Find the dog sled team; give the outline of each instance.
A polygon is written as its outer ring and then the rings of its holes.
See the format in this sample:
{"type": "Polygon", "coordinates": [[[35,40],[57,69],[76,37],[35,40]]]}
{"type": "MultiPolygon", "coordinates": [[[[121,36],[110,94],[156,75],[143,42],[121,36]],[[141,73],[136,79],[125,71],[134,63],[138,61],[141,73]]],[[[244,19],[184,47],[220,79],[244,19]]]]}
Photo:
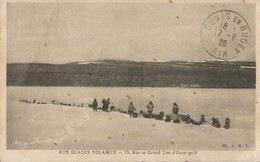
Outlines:
{"type": "MultiPolygon", "coordinates": [[[[114,106],[110,106],[109,108],[110,103],[110,99],[108,98],[109,99],[104,99],[101,101],[102,105],[102,107],[98,107],[98,103],[96,99],[94,99],[91,105],[87,105],[92,108],[93,108],[93,111],[101,110],[105,112],[113,111],[117,111],[121,113],[128,114],[129,114],[130,118],[136,118],[141,116],[141,117],[154,119],[159,120],[163,120],[166,122],[180,123],[197,125],[210,124],[214,127],[219,128],[221,128],[221,125],[217,118],[213,117],[211,118],[211,122],[206,121],[205,116],[206,115],[201,115],[200,121],[196,121],[191,118],[189,114],[185,115],[179,114],[179,107],[175,102],[173,103],[172,112],[171,114],[166,114],[166,116],[162,110],[159,114],[154,114],[153,111],[155,106],[154,105],[152,101],[149,101],[149,102],[146,107],[147,108],[147,112],[142,111],[141,109],[140,113],[134,112],[137,110],[136,109],[132,101],[129,103],[128,107],[128,111],[123,111],[125,110],[117,108],[114,106]]],[[[58,102],[54,100],[50,103],[52,104],[59,105],[71,106],[84,107],[84,104],[78,105],[68,103],[58,102]]],[[[27,100],[19,100],[19,102],[22,102],[32,104],[48,104],[45,102],[41,102],[34,100],[32,102],[27,100]]],[[[230,122],[230,118],[226,118],[225,121],[223,128],[227,129],[231,128],[230,122]]]]}
{"type": "MultiPolygon", "coordinates": [[[[159,114],[154,114],[153,111],[155,106],[154,105],[152,101],[149,101],[149,102],[146,107],[148,112],[144,112],[142,109],[139,114],[140,115],[145,118],[152,118],[158,120],[163,120],[166,122],[180,123],[197,125],[210,124],[214,127],[219,128],[221,128],[221,125],[217,118],[213,117],[211,118],[211,122],[206,121],[205,116],[206,115],[201,115],[200,121],[196,121],[191,118],[189,114],[185,115],[179,114],[179,107],[174,101],[172,109],[172,114],[166,114],[166,116],[162,110],[159,114]]],[[[133,102],[131,101],[128,106],[128,112],[124,111],[122,110],[124,109],[119,109],[114,106],[110,106],[110,111],[118,111],[122,113],[129,114],[130,118],[136,118],[138,117],[138,113],[136,111],[135,113],[136,109],[134,106],[133,102]]],[[[110,104],[110,99],[108,98],[107,100],[103,99],[102,102],[103,106],[101,107],[102,111],[108,112],[108,108],[110,104]]],[[[89,106],[93,108],[93,111],[97,111],[98,107],[98,104],[96,99],[94,99],[93,103],[89,106]]],[[[228,129],[231,127],[230,124],[230,119],[226,117],[225,122],[223,128],[228,129]]]]}

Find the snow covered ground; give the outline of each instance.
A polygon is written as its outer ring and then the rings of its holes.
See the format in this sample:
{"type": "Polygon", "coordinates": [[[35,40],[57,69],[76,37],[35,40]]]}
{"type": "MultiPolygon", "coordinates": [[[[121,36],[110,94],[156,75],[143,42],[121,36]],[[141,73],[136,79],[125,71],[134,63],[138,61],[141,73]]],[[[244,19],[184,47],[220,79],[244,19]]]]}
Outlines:
{"type": "Polygon", "coordinates": [[[227,149],[222,147],[223,144],[231,145],[243,144],[244,148],[229,148],[226,150],[239,149],[246,149],[250,150],[254,149],[255,95],[254,89],[200,89],[160,88],[99,88],[67,87],[7,87],[7,148],[10,149],[149,149],[159,149],[168,150],[172,149],[205,150],[218,150],[227,149]],[[92,102],[93,98],[97,98],[100,107],[102,98],[110,98],[113,105],[119,108],[127,109],[128,102],[133,101],[138,110],[144,110],[147,103],[151,100],[155,103],[155,113],[162,111],[170,114],[173,101],[179,105],[181,114],[189,114],[194,120],[199,120],[200,114],[205,114],[208,121],[211,117],[218,117],[222,126],[226,117],[231,118],[231,129],[228,130],[215,128],[209,125],[198,126],[194,125],[168,123],[163,121],[141,118],[131,118],[126,114],[115,112],[94,112],[86,106],[92,102]],[[32,100],[47,102],[47,104],[31,104],[19,102],[19,100],[32,100]],[[59,102],[75,104],[74,106],[55,105],[51,104],[52,100],[59,102]],[[85,107],[76,107],[83,103],[85,107]],[[244,147],[246,143],[250,148],[244,147]]]}

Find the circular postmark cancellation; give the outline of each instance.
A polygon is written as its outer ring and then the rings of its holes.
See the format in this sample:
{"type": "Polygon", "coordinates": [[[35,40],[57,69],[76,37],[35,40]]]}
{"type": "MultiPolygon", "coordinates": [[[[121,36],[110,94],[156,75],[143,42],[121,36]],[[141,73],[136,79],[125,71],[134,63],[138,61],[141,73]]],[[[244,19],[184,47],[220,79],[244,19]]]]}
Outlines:
{"type": "Polygon", "coordinates": [[[228,60],[236,58],[240,54],[244,52],[248,44],[248,39],[251,33],[250,28],[247,22],[239,13],[229,10],[220,10],[209,15],[204,22],[201,29],[201,39],[204,49],[212,56],[218,59],[224,60],[228,60]]]}

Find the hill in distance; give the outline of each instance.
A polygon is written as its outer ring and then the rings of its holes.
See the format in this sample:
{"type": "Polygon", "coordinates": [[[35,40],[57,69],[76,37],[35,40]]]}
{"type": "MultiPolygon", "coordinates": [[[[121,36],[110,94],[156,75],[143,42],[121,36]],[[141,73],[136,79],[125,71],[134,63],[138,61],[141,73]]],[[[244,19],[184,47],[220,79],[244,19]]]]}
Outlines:
{"type": "Polygon", "coordinates": [[[140,61],[118,60],[98,60],[96,61],[89,61],[75,62],[63,64],[29,63],[13,63],[7,65],[7,86],[61,86],[94,87],[161,87],[206,88],[255,88],[256,76],[256,62],[226,61],[197,61],[192,62],[188,61],[166,61],[154,60],[140,61]]]}

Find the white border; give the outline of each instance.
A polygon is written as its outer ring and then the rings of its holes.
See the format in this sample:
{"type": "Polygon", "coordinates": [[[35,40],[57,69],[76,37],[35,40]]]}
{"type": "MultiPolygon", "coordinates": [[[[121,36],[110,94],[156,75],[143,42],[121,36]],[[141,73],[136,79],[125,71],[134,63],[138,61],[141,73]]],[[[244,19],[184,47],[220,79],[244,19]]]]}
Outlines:
{"type": "MultiPolygon", "coordinates": [[[[0,86],[1,92],[0,97],[1,103],[0,107],[1,125],[1,134],[0,142],[1,144],[0,161],[69,161],[259,161],[260,150],[259,146],[260,140],[260,131],[259,127],[260,123],[259,88],[259,76],[260,72],[259,68],[259,63],[256,64],[256,75],[257,79],[256,84],[256,117],[255,123],[256,129],[255,133],[256,143],[255,147],[256,151],[198,151],[198,155],[194,156],[187,156],[181,155],[177,156],[169,155],[147,155],[143,156],[127,155],[62,155],[58,154],[58,150],[6,150],[6,85],[6,29],[6,4],[9,2],[18,2],[22,3],[26,2],[45,3],[53,2],[76,3],[88,2],[103,3],[119,2],[130,3],[169,3],[169,0],[73,0],[6,0],[1,0],[0,6],[1,24],[1,39],[0,46],[1,58],[0,62],[1,68],[0,79],[0,86]]],[[[259,44],[260,40],[259,36],[260,26],[260,1],[256,0],[196,0],[171,0],[173,5],[176,3],[255,3],[256,5],[256,60],[260,60],[260,48],[259,44]]]]}

